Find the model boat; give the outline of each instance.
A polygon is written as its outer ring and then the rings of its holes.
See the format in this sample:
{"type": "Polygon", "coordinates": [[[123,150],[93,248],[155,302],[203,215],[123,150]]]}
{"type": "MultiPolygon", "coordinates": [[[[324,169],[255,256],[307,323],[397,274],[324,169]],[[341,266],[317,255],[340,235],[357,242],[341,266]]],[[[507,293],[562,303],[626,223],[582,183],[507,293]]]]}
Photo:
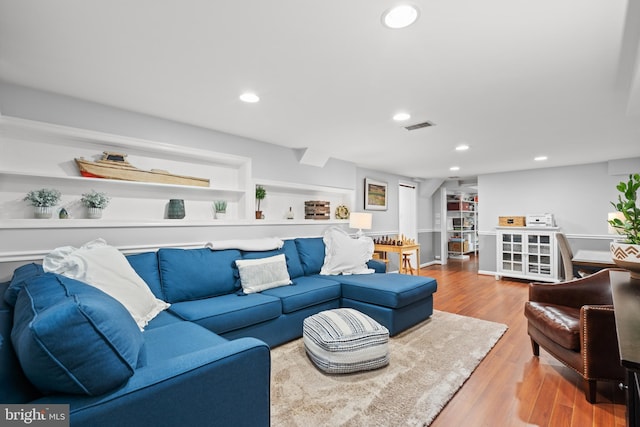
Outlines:
{"type": "Polygon", "coordinates": [[[143,182],[209,187],[209,179],[178,175],[172,174],[164,170],[152,169],[148,171],[139,169],[131,165],[126,159],[127,154],[108,152],[104,152],[101,160],[95,161],[90,161],[83,158],[74,158],[80,170],[81,175],[86,177],[143,182]]]}

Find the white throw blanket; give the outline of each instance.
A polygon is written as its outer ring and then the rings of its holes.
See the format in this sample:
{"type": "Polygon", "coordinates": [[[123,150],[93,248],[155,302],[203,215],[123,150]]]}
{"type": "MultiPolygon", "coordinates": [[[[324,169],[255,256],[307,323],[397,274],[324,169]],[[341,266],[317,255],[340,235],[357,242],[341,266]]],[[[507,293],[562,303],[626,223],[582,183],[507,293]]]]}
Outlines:
{"type": "Polygon", "coordinates": [[[167,308],[171,305],[156,298],[142,278],[136,272],[124,256],[117,248],[110,246],[102,239],[97,239],[83,245],[79,248],[68,246],[57,248],[43,258],[43,271],[60,274],[86,283],[99,289],[119,301],[129,311],[141,330],[161,311],[167,308]]]}

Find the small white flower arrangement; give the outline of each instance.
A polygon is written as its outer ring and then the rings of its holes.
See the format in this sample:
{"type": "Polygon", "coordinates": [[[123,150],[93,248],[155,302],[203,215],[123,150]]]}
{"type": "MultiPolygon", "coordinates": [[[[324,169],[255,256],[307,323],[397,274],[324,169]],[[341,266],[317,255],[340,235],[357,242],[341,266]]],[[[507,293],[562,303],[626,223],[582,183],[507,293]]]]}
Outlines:
{"type": "Polygon", "coordinates": [[[31,205],[37,207],[51,207],[56,205],[59,201],[61,197],[60,191],[53,189],[42,188],[42,189],[29,191],[23,200],[30,202],[31,205]]]}
{"type": "Polygon", "coordinates": [[[108,197],[106,193],[96,192],[95,190],[91,190],[91,192],[82,194],[81,203],[82,201],[83,205],[89,208],[94,208],[103,209],[107,207],[110,201],[110,197],[108,197]]]}

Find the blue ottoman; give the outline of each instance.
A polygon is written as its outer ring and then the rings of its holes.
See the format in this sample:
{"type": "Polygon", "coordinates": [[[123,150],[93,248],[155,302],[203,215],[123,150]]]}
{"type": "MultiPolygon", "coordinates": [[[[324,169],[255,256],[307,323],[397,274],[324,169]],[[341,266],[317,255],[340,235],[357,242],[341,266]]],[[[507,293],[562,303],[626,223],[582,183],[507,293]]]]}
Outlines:
{"type": "Polygon", "coordinates": [[[342,285],[342,292],[341,307],[352,308],[369,316],[388,328],[391,337],[429,318],[433,312],[433,294],[437,289],[436,279],[429,277],[390,273],[382,274],[377,273],[366,275],[347,275],[339,276],[334,280],[339,280],[342,285]]]}
{"type": "Polygon", "coordinates": [[[353,309],[341,308],[342,309],[326,310],[306,318],[303,323],[303,340],[307,354],[318,369],[331,374],[349,373],[375,369],[385,366],[389,363],[389,354],[388,345],[389,333],[387,329],[368,316],[353,309]]]}

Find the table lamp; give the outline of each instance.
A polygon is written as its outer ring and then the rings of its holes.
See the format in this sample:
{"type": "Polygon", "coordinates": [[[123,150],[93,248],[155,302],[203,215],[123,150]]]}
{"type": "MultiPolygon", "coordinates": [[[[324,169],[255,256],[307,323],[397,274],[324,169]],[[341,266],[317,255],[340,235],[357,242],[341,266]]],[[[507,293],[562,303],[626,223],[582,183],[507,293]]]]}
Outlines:
{"type": "Polygon", "coordinates": [[[356,238],[361,238],[364,234],[362,229],[368,230],[372,228],[372,213],[355,212],[350,213],[350,218],[349,227],[351,228],[358,229],[358,232],[356,234],[356,238]]]}
{"type": "MultiPolygon", "coordinates": [[[[624,214],[621,212],[612,212],[608,213],[608,221],[615,219],[619,219],[624,222],[625,218],[624,219],[624,214]]],[[[624,232],[611,226],[609,223],[608,228],[608,234],[624,234],[624,232]]]]}

